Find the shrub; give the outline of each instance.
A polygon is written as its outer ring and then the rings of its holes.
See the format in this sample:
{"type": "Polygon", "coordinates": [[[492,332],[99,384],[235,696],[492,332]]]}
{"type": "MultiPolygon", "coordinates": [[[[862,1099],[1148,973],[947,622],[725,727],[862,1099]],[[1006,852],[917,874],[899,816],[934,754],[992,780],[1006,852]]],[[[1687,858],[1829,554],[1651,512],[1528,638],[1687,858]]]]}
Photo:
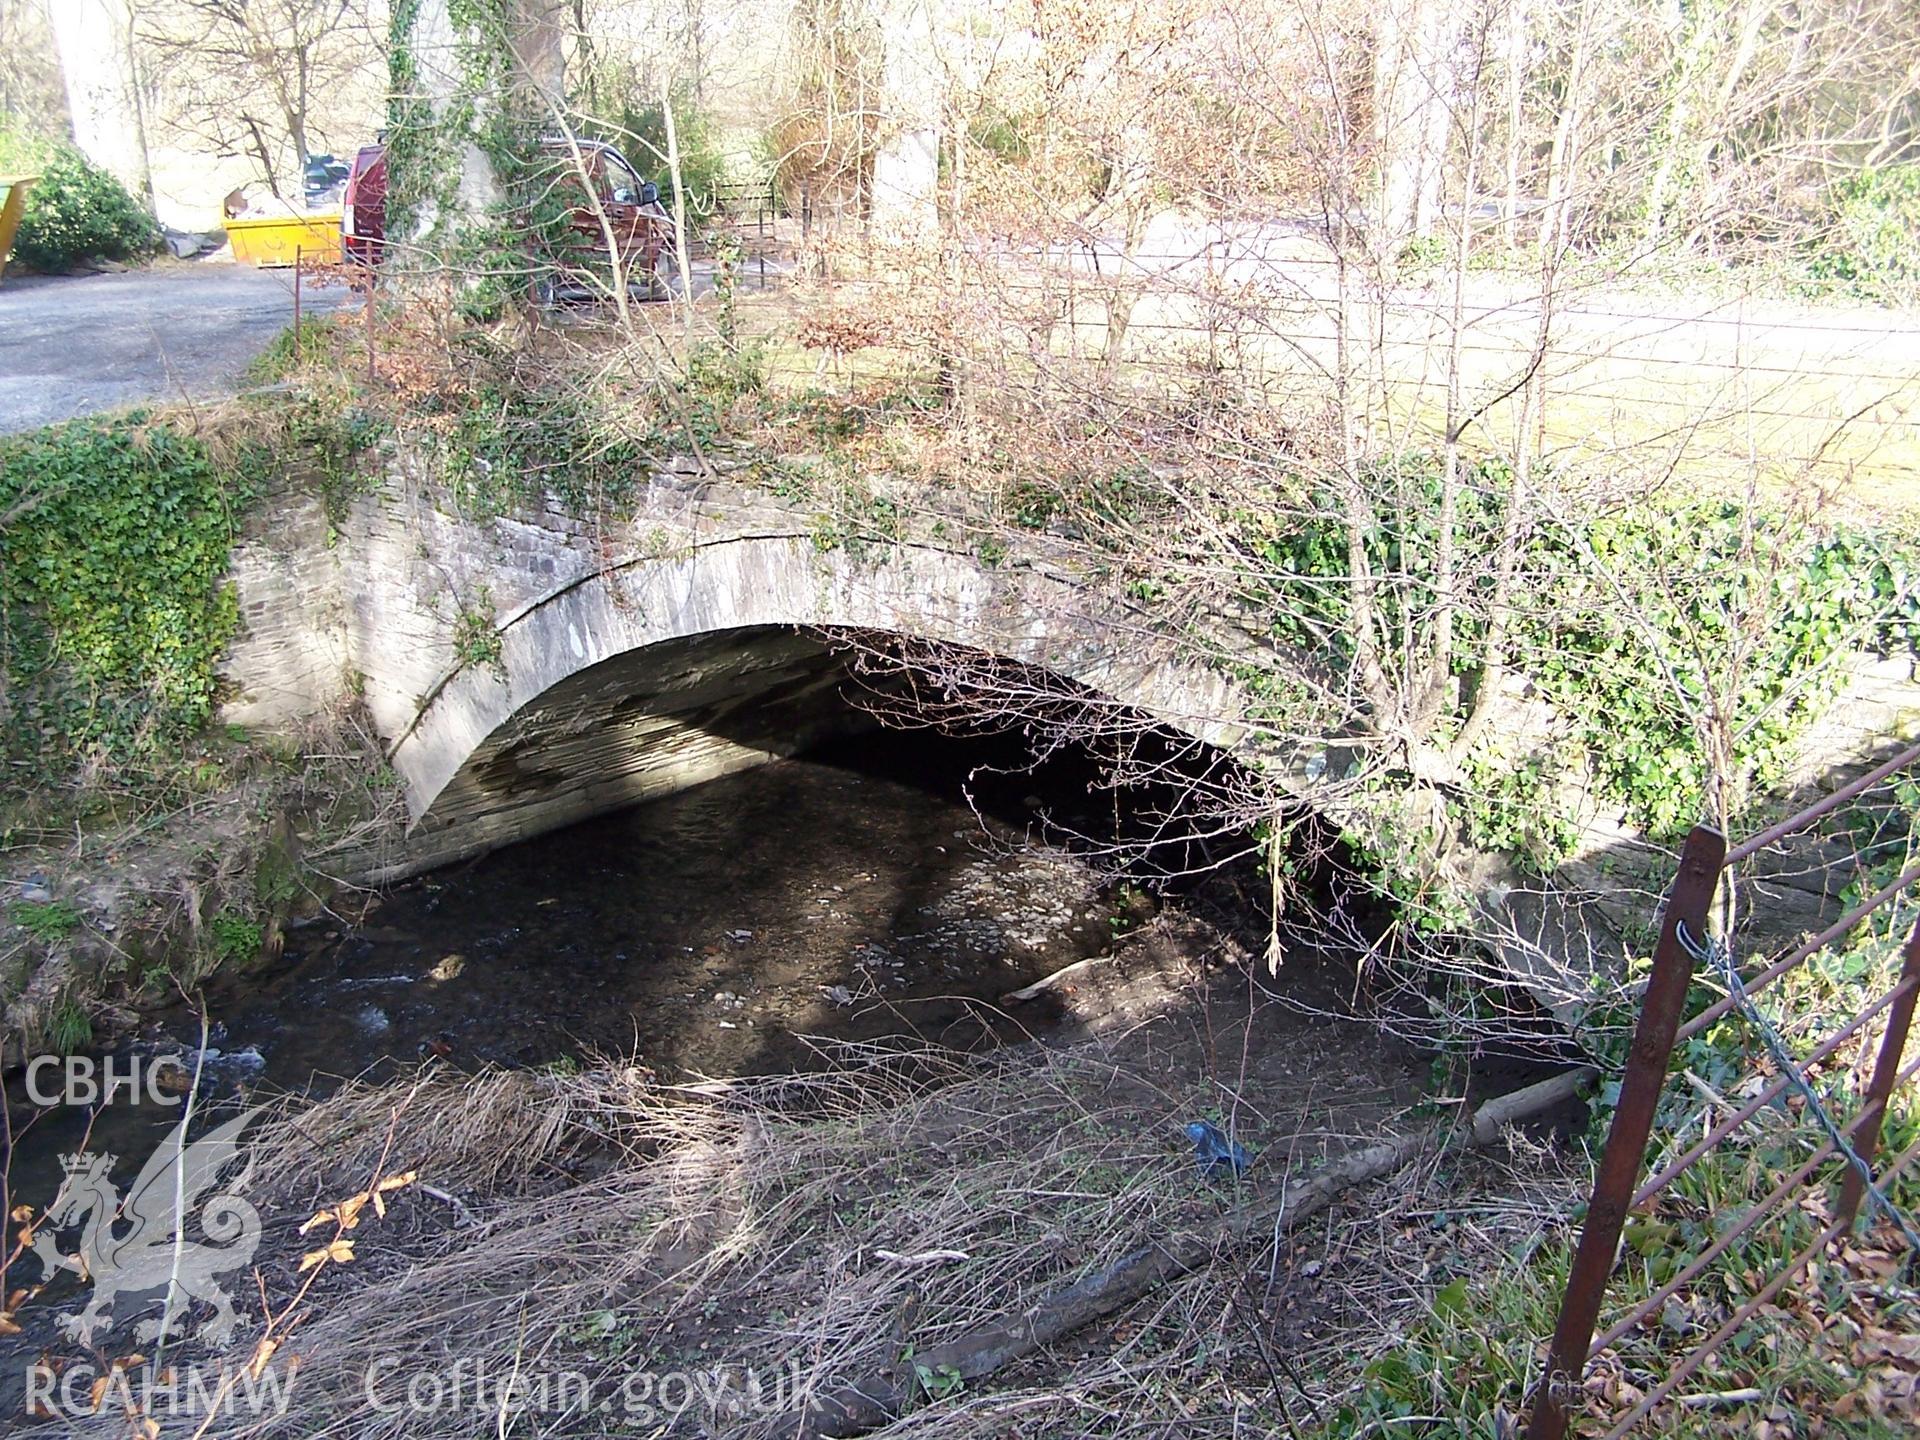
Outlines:
{"type": "Polygon", "coordinates": [[[1920,295],[1920,214],[1920,163],[1875,170],[1864,170],[1839,182],[1833,189],[1834,220],[1825,245],[1814,257],[1810,267],[1816,278],[1841,281],[1858,294],[1888,303],[1908,303],[1920,295]]]}
{"type": "Polygon", "coordinates": [[[88,753],[128,762],[178,757],[178,742],[202,726],[214,706],[217,661],[238,622],[235,598],[223,582],[235,526],[236,477],[217,466],[204,443],[136,413],[120,419],[76,422],[11,439],[0,447],[0,534],[0,756],[52,769],[88,753]]]}
{"type": "Polygon", "coordinates": [[[159,244],[160,233],[152,217],[116,178],[69,145],[34,145],[11,140],[0,144],[0,152],[8,166],[38,171],[12,252],[18,260],[43,271],[62,271],[89,259],[127,259],[148,254],[159,244]]]}
{"type": "Polygon", "coordinates": [[[216,964],[233,965],[244,964],[258,956],[263,945],[264,931],[260,923],[243,914],[224,909],[212,918],[209,927],[209,939],[216,964]]]}

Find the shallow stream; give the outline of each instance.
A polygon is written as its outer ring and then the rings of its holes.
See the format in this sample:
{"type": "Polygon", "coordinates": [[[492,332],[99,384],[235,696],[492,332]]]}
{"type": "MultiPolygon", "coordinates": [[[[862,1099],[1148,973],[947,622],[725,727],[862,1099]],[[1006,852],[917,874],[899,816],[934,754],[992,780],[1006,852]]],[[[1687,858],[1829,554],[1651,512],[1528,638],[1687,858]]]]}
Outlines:
{"type": "MultiPolygon", "coordinates": [[[[966,763],[978,753],[915,735],[881,731],[835,750],[772,764],[530,840],[374,896],[341,899],[318,922],[291,930],[277,960],[210,985],[203,1087],[218,1095],[326,1092],[345,1080],[432,1058],[457,1067],[568,1065],[593,1052],[630,1055],[666,1081],[805,1068],[817,1061],[817,1037],[854,1041],[908,1033],[962,1048],[1045,1031],[1059,1016],[1049,999],[1002,1008],[1004,993],[1108,947],[1152,908],[1139,890],[1110,887],[1090,861],[1041,837],[1037,810],[1087,831],[1097,824],[1083,778],[980,771],[966,763]]],[[[88,1143],[121,1157],[118,1173],[135,1169],[178,1115],[177,1105],[115,1103],[92,1115],[73,1105],[42,1112],[20,1142],[12,1173],[16,1201],[45,1204],[60,1181],[58,1156],[88,1143]]],[[[184,1003],[160,1014],[112,1058],[176,1056],[190,1069],[199,1050],[199,1018],[184,1003]]],[[[35,1115],[16,1076],[8,1092],[16,1129],[35,1115]]]]}

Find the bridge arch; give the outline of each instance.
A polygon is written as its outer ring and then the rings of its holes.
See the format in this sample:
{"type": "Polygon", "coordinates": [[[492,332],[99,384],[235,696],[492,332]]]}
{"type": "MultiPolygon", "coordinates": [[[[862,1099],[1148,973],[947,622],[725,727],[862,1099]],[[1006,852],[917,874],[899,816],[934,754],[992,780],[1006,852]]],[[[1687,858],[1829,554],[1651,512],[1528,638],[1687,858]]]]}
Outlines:
{"type": "Polygon", "coordinates": [[[875,632],[963,646],[1006,660],[1038,666],[1192,737],[1228,747],[1239,738],[1240,696],[1224,674],[1176,656],[1145,609],[1103,605],[1069,575],[1035,564],[991,565],[968,553],[912,541],[864,552],[821,548],[804,532],[701,539],[675,551],[611,563],[563,582],[496,621],[497,655],[458,665],[440,678],[390,750],[414,819],[403,870],[417,871],[805,748],[845,727],[852,712],[835,690],[845,671],[826,637],[836,630],[875,632]]]}

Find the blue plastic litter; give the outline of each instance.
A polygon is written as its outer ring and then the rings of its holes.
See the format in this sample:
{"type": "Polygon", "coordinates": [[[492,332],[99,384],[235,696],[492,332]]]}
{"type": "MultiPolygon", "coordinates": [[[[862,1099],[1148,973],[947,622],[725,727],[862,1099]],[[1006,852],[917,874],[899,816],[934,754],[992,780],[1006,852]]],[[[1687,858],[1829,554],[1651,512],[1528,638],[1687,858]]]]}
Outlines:
{"type": "Polygon", "coordinates": [[[1194,1144],[1199,1169],[1203,1176],[1210,1176],[1223,1167],[1229,1168],[1236,1177],[1244,1174],[1251,1162],[1251,1155],[1244,1146],[1230,1140],[1217,1126],[1205,1121],[1195,1121],[1185,1125],[1185,1133],[1194,1144]]]}

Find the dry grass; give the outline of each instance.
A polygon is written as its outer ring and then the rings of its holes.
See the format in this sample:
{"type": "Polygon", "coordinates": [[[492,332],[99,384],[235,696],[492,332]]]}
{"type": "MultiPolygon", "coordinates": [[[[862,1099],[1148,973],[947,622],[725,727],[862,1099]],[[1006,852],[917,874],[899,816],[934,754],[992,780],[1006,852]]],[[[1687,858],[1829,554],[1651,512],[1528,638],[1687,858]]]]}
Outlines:
{"type": "MultiPolygon", "coordinates": [[[[275,1255],[261,1270],[275,1306],[299,1287],[297,1223],[367,1184],[373,1173],[419,1172],[388,1218],[359,1227],[357,1258],[322,1275],[280,1355],[300,1357],[292,1409],[239,1432],[432,1440],[478,1434],[472,1409],[382,1413],[365,1384],[390,1403],[414,1374],[579,1375],[606,1398],[630,1375],[723,1371],[740,1396],[748,1370],[797,1382],[798,1399],[858,1376],[911,1376],[910,1358],[1116,1261],[1148,1240],[1197,1233],[1237,1201],[1275,1192],[1290,1170],[1273,1151],[1245,1182],[1200,1179],[1178,1125],[1219,1102],[1205,1076],[1141,1065],[1138,1037],[1123,1050],[1095,1040],[1065,1050],[1019,1047],[980,1058],[876,1045],[838,1048],[822,1073],[665,1088],[641,1068],[616,1062],[577,1074],[497,1073],[473,1078],[430,1072],[390,1087],[361,1086],[277,1122],[256,1162],[255,1192],[275,1255]],[[938,1250],[963,1255],[915,1265],[899,1259],[938,1250]]],[[[1072,1350],[1021,1363],[982,1392],[934,1374],[923,1404],[883,1432],[1128,1434],[1202,1418],[1224,1436],[1238,1423],[1282,1424],[1282,1406],[1318,1410],[1273,1348],[1352,1351],[1359,1334],[1380,1332],[1372,1283],[1323,1305],[1311,1294],[1335,1273],[1371,1276],[1377,1262],[1334,1257],[1319,1240],[1308,1285],[1295,1242],[1218,1260],[1077,1337],[1072,1350]]],[[[698,1401],[673,1430],[641,1425],[632,1433],[778,1434],[774,1405],[730,1415],[698,1401]]],[[[592,1414],[528,1413],[500,1434],[628,1434],[592,1414]]],[[[1302,1110],[1295,1155],[1338,1154],[1360,1138],[1332,1132],[1302,1110]]],[[[1403,1177],[1390,1204],[1369,1193],[1361,1226],[1378,1233],[1408,1194],[1403,1177]]],[[[159,1416],[165,1435],[192,1435],[199,1418],[159,1416]]],[[[1347,1217],[1330,1230],[1342,1252],[1362,1244],[1347,1217]]],[[[1326,1366],[1316,1361],[1311,1392],[1325,1392],[1326,1366]]]]}

